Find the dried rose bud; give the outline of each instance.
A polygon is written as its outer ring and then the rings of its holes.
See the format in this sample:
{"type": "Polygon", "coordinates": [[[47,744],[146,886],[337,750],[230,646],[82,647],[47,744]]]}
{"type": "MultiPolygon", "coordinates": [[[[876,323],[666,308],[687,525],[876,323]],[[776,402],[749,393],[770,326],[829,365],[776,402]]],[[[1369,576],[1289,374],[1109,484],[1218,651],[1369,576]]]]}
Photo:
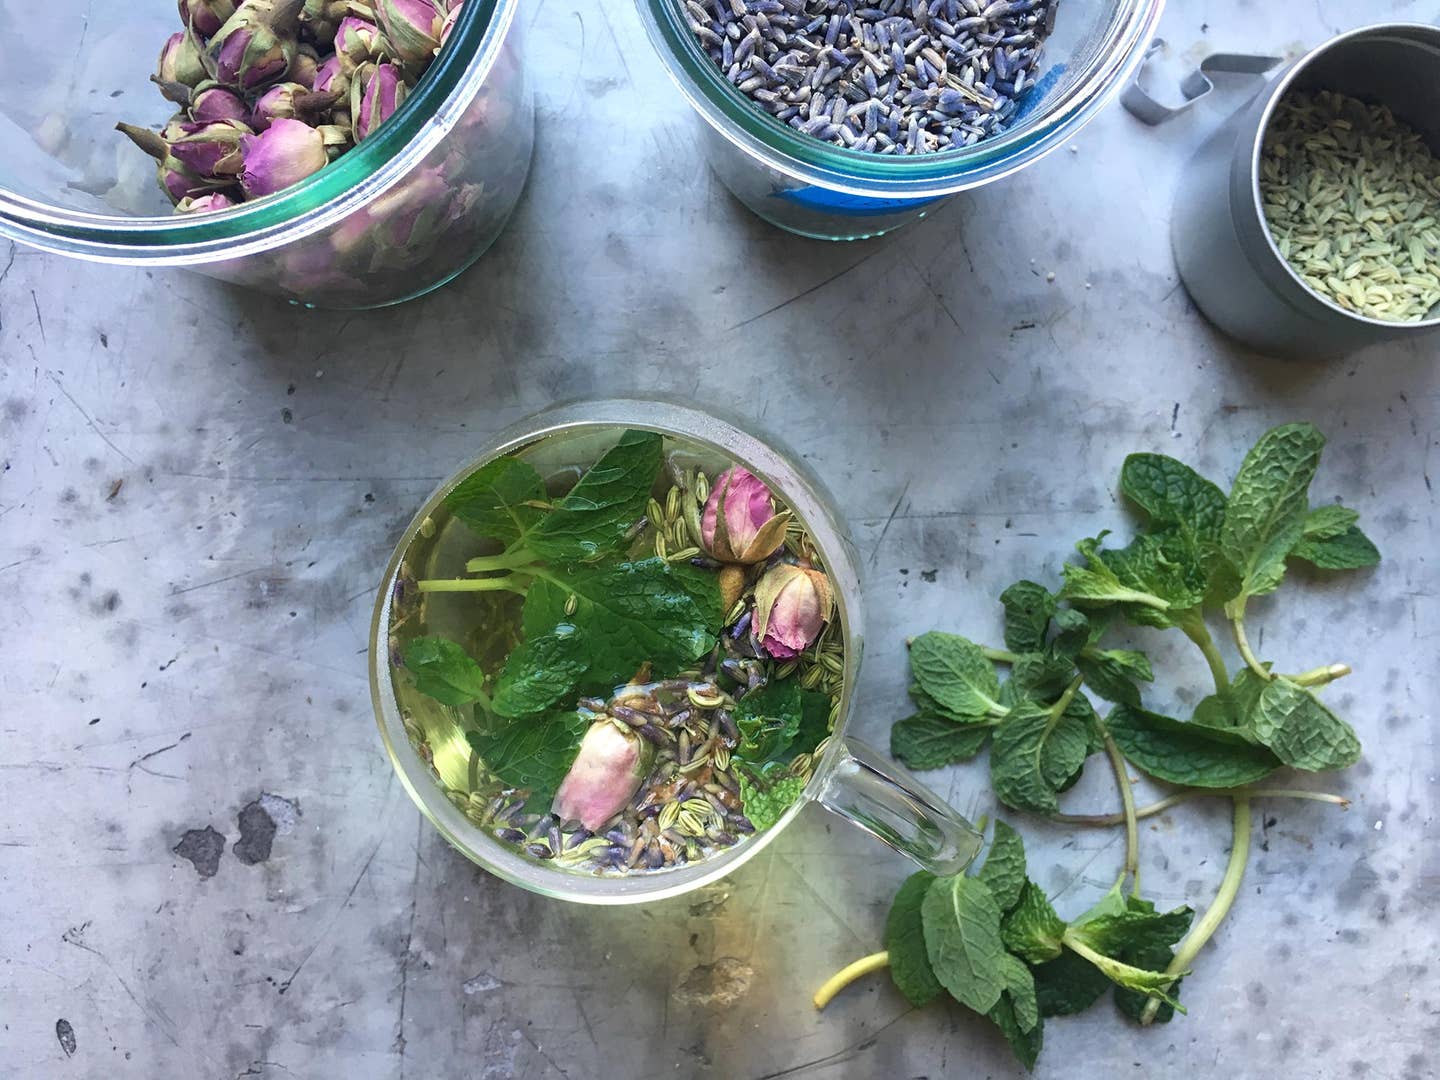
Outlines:
{"type": "Polygon", "coordinates": [[[223,84],[249,91],[281,78],[290,70],[298,48],[294,35],[298,4],[295,0],[242,0],[241,4],[209,43],[208,54],[215,68],[215,78],[223,84]]]}
{"type": "Polygon", "coordinates": [[[312,88],[316,93],[334,93],[342,99],[348,95],[350,87],[350,79],[348,74],[342,71],[338,56],[332,56],[321,64],[316,72],[312,88]]]}
{"type": "Polygon", "coordinates": [[[213,82],[197,88],[190,98],[188,112],[191,120],[202,123],[224,120],[248,121],[250,112],[242,98],[229,89],[213,82]]]}
{"type": "Polygon", "coordinates": [[[552,812],[563,821],[578,820],[584,828],[593,832],[622,810],[634,795],[649,769],[653,753],[650,744],[632,732],[607,719],[594,723],[583,738],[577,757],[559,787],[552,804],[552,812]]]}
{"type": "Polygon", "coordinates": [[[235,177],[240,173],[243,163],[241,144],[243,139],[252,135],[251,129],[241,121],[227,119],[200,123],[184,121],[169,124],[162,135],[169,142],[170,154],[196,175],[207,177],[235,177]]]}
{"type": "Polygon", "coordinates": [[[355,143],[363,141],[391,115],[405,99],[407,88],[397,67],[385,62],[379,65],[368,65],[358,71],[351,87],[350,106],[355,143]]]}
{"type": "Polygon", "coordinates": [[[176,210],[180,213],[201,213],[214,212],[230,208],[236,205],[235,200],[222,192],[215,192],[210,194],[193,197],[185,197],[176,204],[176,210]]]}
{"type": "Polygon", "coordinates": [[[439,37],[439,47],[443,47],[448,40],[460,15],[463,5],[463,0],[452,6],[443,23],[439,37]]]}
{"type": "Polygon", "coordinates": [[[300,44],[298,48],[290,69],[286,76],[287,81],[298,83],[308,89],[313,89],[314,80],[320,65],[319,53],[313,46],[306,44],[300,44]]]}
{"type": "Polygon", "coordinates": [[[257,133],[266,130],[275,119],[298,119],[313,124],[322,112],[336,101],[333,94],[315,93],[298,83],[284,82],[271,87],[256,100],[252,115],[251,126],[257,133]]]}
{"type": "Polygon", "coordinates": [[[222,181],[195,174],[171,153],[170,143],[166,138],[150,129],[118,122],[115,128],[128,136],[138,147],[157,160],[157,180],[172,202],[178,203],[188,197],[197,197],[209,194],[229,184],[229,180],[222,181]]]}
{"type": "Polygon", "coordinates": [[[198,35],[207,38],[217,33],[226,20],[234,14],[236,7],[235,0],[178,0],[178,9],[182,23],[192,27],[198,35]]]}
{"type": "Polygon", "coordinates": [[[329,161],[321,133],[300,121],[291,119],[276,119],[261,134],[246,136],[242,142],[244,161],[241,184],[248,198],[254,198],[272,194],[302,180],[325,166],[329,161]]]}
{"type": "Polygon", "coordinates": [[[316,129],[320,134],[329,160],[334,161],[354,146],[353,131],[349,124],[332,124],[317,125],[316,129]]]}
{"type": "Polygon", "coordinates": [[[413,63],[419,63],[433,56],[440,44],[440,37],[446,16],[445,8],[435,0],[378,0],[375,6],[376,14],[394,51],[401,59],[413,63]]]}
{"type": "Polygon", "coordinates": [[[362,65],[368,62],[378,62],[389,57],[389,47],[379,29],[374,23],[357,17],[347,17],[340,23],[335,36],[335,48],[340,70],[349,77],[362,65]]]}
{"type": "Polygon", "coordinates": [[[194,87],[210,78],[203,60],[203,50],[200,43],[193,33],[188,30],[171,35],[162,48],[155,77],[170,100],[180,102],[166,86],[194,87]]]}
{"type": "Polygon", "coordinates": [[[789,512],[776,514],[771,493],[765,483],[740,466],[734,466],[717,477],[701,516],[701,537],[708,554],[724,563],[754,564],[771,556],[784,542],[789,512]]]}
{"type": "Polygon", "coordinates": [[[814,569],[782,563],[771,567],[760,579],[755,588],[755,605],[752,623],[754,636],[768,655],[777,659],[792,659],[816,641],[830,616],[833,605],[833,594],[829,578],[822,572],[814,569]]]}

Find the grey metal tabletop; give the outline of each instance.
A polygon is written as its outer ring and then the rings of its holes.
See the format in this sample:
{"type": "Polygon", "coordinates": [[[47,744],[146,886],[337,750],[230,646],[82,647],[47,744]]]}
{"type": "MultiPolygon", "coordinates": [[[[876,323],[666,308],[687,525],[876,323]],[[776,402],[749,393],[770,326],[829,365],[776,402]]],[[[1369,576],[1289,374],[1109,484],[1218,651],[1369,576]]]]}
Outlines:
{"type": "MultiPolygon", "coordinates": [[[[1127,452],[1157,449],[1227,478],[1266,426],[1309,418],[1331,437],[1316,489],[1361,510],[1386,560],[1376,571],[1305,584],[1254,609],[1286,660],[1346,660],[1356,672],[1331,692],[1367,745],[1362,764],[1323,782],[1355,805],[1265,802],[1244,894],[1184,988],[1191,1015],[1142,1031],[1107,1008],[1049,1025],[1037,1076],[1429,1077],[1440,1073],[1440,846],[1434,704],[1437,698],[1436,456],[1440,379],[1432,341],[1307,366],[1240,351],[1205,324],[1178,283],[1166,239],[1171,193],[1190,153],[1240,97],[1230,86],[1173,124],[1149,130],[1113,105],[1068,148],[881,241],[834,245],[792,238],[750,217],[705,170],[687,109],[666,80],[629,4],[537,0],[526,16],[541,113],[536,168],[517,217],[490,255],[451,287],[398,309],[351,315],[305,312],[195,276],[85,265],[20,249],[0,250],[0,898],[0,1075],[19,1077],[836,1077],[1021,1076],[995,1033],[952,1006],[911,1009],[880,974],[816,1013],[809,996],[840,965],[878,948],[893,887],[912,869],[901,857],[814,807],[739,873],[696,894],[639,908],[589,909],[545,900],[486,876],[425,824],[394,777],[371,718],[364,655],[374,589],[392,542],[422,498],[490,433],[561,397],[669,393],[745,415],[799,449],[838,496],[864,559],[868,646],[854,731],[879,743],[906,707],[904,637],[933,628],[998,637],[998,591],[1020,575],[1053,580],[1074,539],[1127,523],[1114,483],[1127,452]]],[[[1226,48],[1292,53],[1362,19],[1352,4],[1174,0],[1161,26],[1177,62],[1226,48]]],[[[1163,906],[1209,903],[1230,839],[1225,804],[1209,799],[1144,823],[1145,889],[1163,906]]],[[[1116,872],[1122,837],[1022,820],[1038,882],[1068,911],[1096,898],[1116,872]]],[[[937,785],[963,812],[993,812],[983,764],[938,773],[937,785]]],[[[1204,679],[1199,660],[1142,631],[1172,687],[1204,679]]],[[[1113,810],[1112,782],[1098,769],[1064,800],[1068,809],[1113,810]]],[[[1385,17],[1432,19],[1435,4],[1395,0],[1385,17]]]]}

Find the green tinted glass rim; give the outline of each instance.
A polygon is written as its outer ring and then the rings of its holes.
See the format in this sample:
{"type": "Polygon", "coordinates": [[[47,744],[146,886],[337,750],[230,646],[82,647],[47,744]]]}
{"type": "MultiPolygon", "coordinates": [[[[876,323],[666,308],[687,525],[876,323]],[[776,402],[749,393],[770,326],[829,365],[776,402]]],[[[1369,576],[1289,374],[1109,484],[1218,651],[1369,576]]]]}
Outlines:
{"type": "MultiPolygon", "coordinates": [[[[23,233],[66,238],[80,244],[101,246],[110,253],[161,254],[178,247],[198,251],[241,241],[259,242],[261,247],[270,248],[311,233],[356,210],[398,180],[453,124],[469,100],[455,101],[459,91],[475,92],[490,68],[517,7],[517,0],[467,0],[444,48],[398,110],[371,137],[314,175],[274,196],[225,211],[203,215],[134,217],[62,211],[0,191],[0,225],[16,225],[23,233]]],[[[227,249],[227,258],[243,253],[227,249]]]]}
{"type": "Polygon", "coordinates": [[[1036,115],[1034,120],[970,147],[920,156],[898,157],[848,149],[807,136],[760,109],[726,79],[690,29],[680,0],[640,0],[666,54],[663,58],[677,81],[688,82],[697,97],[720,114],[748,142],[758,142],[777,158],[772,164],[783,169],[785,158],[799,167],[835,176],[844,190],[853,182],[898,194],[925,195],[926,191],[906,191],[911,187],[931,186],[956,190],[970,185],[961,179],[976,174],[1003,174],[1018,167],[1037,149],[1068,136],[1063,123],[1074,114],[1086,119],[1108,99],[1107,86],[1115,84],[1115,73],[1134,68],[1117,54],[1138,52],[1138,41],[1147,40],[1163,7],[1163,0],[1136,0],[1119,6],[1085,71],[1076,74],[1074,88],[1052,107],[1036,115]]]}

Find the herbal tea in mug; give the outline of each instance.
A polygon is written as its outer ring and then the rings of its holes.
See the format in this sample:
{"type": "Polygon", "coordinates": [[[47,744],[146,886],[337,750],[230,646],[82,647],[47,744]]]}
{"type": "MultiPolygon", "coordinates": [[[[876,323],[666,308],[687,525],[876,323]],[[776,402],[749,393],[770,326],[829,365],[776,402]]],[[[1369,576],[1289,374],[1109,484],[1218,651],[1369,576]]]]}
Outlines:
{"type": "Polygon", "coordinates": [[[403,550],[389,601],[389,675],[406,735],[452,803],[473,823],[524,857],[576,874],[609,877],[665,873],[747,843],[798,800],[840,713],[846,638],[831,576],[810,534],[779,491],[715,448],[676,436],[615,426],[555,431],[479,466],[444,495],[403,550]]]}

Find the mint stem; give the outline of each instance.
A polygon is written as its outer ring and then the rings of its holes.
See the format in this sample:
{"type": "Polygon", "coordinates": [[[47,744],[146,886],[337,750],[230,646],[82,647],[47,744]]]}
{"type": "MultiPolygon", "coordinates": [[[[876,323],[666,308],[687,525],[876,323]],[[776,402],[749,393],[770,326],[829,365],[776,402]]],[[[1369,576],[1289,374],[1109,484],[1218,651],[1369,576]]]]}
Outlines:
{"type": "MultiPolygon", "coordinates": [[[[1249,797],[1242,795],[1234,799],[1233,835],[1232,848],[1228,865],[1215,899],[1181,944],[1166,969],[1166,974],[1177,976],[1189,970],[1191,963],[1217,930],[1229,912],[1239,892],[1248,860],[1251,836],[1251,817],[1249,797]]],[[[1142,1026],[1153,1022],[1161,1003],[1160,999],[1152,998],[1145,1006],[1140,1019],[1142,1026]]]]}
{"type": "MultiPolygon", "coordinates": [[[[1155,816],[1192,799],[1210,797],[1232,798],[1243,794],[1251,798],[1291,798],[1326,803],[1348,809],[1351,801],[1341,795],[1297,789],[1243,787],[1239,788],[1188,788],[1174,793],[1154,803],[1138,808],[1134,813],[1137,820],[1155,816]]],[[[1126,823],[1126,815],[1122,810],[1113,813],[1092,815],[1059,813],[1050,816],[1050,820],[1063,824],[1094,827],[1111,827],[1126,823]]]]}
{"type": "Polygon", "coordinates": [[[1244,621],[1244,597],[1226,606],[1237,647],[1247,665],[1258,677],[1267,682],[1274,677],[1256,657],[1252,650],[1246,633],[1244,621]]]}
{"type": "Polygon", "coordinates": [[[1322,686],[1351,674],[1353,670],[1349,665],[1338,663],[1319,667],[1303,673],[1283,677],[1301,686],[1308,687],[1322,686]]]}
{"type": "Polygon", "coordinates": [[[851,983],[866,975],[890,965],[888,951],[882,951],[863,958],[852,963],[830,978],[814,995],[813,1002],[817,1010],[822,1009],[842,990],[851,983]]]}
{"type": "Polygon", "coordinates": [[[1189,618],[1176,622],[1189,639],[1200,649],[1208,665],[1218,693],[1224,694],[1230,687],[1230,680],[1224,660],[1201,616],[1196,611],[1194,619],[1189,618]]]}
{"type": "Polygon", "coordinates": [[[536,556],[527,550],[519,549],[492,556],[483,556],[470,559],[466,564],[467,572],[476,573],[515,569],[527,566],[537,561],[536,556]]]}
{"type": "Polygon", "coordinates": [[[1133,789],[1128,774],[1125,760],[1109,731],[1099,723],[1105,748],[1114,772],[1122,802],[1123,810],[1119,816],[1126,828],[1126,858],[1115,887],[1122,885],[1127,875],[1132,879],[1131,895],[1139,894],[1138,829],[1139,814],[1136,809],[1133,789]]]}
{"type": "Polygon", "coordinates": [[[1019,659],[1019,655],[1010,651],[988,647],[982,647],[982,652],[986,658],[994,662],[1010,664],[1016,663],[1019,659]]]}
{"type": "Polygon", "coordinates": [[[421,592],[464,592],[509,591],[524,595],[527,589],[528,584],[516,584],[517,575],[509,574],[503,577],[493,578],[455,579],[434,579],[418,581],[417,586],[421,592]]]}

